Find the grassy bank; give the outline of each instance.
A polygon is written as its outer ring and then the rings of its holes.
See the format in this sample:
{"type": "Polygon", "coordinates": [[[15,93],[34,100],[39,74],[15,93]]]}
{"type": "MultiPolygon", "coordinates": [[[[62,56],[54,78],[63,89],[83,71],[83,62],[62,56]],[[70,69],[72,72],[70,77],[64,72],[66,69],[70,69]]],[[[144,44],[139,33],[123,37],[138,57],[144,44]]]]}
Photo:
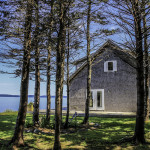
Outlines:
{"type": "MultiPolygon", "coordinates": [[[[83,117],[78,117],[77,120],[77,128],[71,128],[68,130],[62,130],[61,139],[62,148],[65,149],[87,149],[94,150],[98,149],[103,150],[109,149],[116,150],[127,149],[132,150],[136,149],[137,150],[146,150],[150,149],[150,144],[144,145],[145,146],[139,145],[137,146],[133,144],[128,143],[120,144],[114,144],[112,143],[116,142],[125,137],[129,137],[133,135],[134,131],[135,119],[133,118],[105,118],[91,117],[90,120],[90,124],[87,128],[80,125],[81,121],[82,121],[83,117]]],[[[26,127],[24,135],[25,143],[25,147],[20,149],[35,149],[37,150],[52,149],[54,140],[54,131],[53,129],[49,129],[39,128],[37,133],[32,132],[29,128],[27,129],[26,127]]],[[[0,113],[0,150],[7,150],[12,148],[10,147],[6,147],[5,144],[8,143],[12,136],[13,135],[17,113],[15,112],[10,112],[8,113],[0,113]]],[[[150,141],[150,122],[147,122],[145,131],[146,133],[146,139],[149,143],[150,141]]],[[[28,123],[32,122],[32,116],[31,114],[27,114],[27,121],[28,123]]],[[[53,117],[55,116],[52,116],[52,123],[53,121],[53,117]]]]}

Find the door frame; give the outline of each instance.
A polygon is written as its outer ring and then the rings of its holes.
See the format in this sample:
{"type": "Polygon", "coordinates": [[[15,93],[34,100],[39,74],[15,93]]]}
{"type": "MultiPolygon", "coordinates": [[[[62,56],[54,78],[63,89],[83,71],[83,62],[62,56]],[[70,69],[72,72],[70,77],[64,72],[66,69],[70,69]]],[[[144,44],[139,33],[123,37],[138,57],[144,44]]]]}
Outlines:
{"type": "MultiPolygon", "coordinates": [[[[105,109],[104,106],[104,89],[91,89],[91,92],[93,92],[93,107],[89,107],[89,110],[104,110],[105,109]],[[97,107],[97,93],[98,91],[102,92],[102,107],[97,107]]],[[[86,93],[86,95],[87,95],[87,94],[86,93]]]]}

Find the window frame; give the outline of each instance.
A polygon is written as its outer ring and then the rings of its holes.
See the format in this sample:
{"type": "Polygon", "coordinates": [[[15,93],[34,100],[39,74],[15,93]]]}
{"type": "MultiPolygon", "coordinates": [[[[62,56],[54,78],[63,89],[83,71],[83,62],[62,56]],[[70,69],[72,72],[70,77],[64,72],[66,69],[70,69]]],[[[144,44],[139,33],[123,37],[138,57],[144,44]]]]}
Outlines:
{"type": "Polygon", "coordinates": [[[111,60],[109,61],[105,61],[104,64],[104,72],[116,72],[117,70],[117,61],[115,60],[111,60]],[[108,65],[110,62],[113,63],[113,70],[109,70],[108,67],[108,65]]]}
{"type": "MultiPolygon", "coordinates": [[[[91,89],[91,91],[93,94],[93,107],[90,107],[89,105],[89,110],[105,110],[104,103],[104,89],[91,89]],[[102,102],[102,107],[97,107],[97,92],[100,91],[102,95],[101,94],[102,102]]],[[[87,90],[86,92],[86,99],[87,97],[87,90]]]]}

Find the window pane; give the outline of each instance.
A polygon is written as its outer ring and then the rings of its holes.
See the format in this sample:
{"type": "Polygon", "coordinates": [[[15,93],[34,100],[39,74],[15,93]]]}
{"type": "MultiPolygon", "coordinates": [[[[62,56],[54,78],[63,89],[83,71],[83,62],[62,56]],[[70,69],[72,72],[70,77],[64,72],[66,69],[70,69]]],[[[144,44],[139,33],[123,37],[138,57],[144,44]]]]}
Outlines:
{"type": "Polygon", "coordinates": [[[108,62],[108,70],[113,70],[113,62],[108,62]]]}
{"type": "Polygon", "coordinates": [[[93,107],[93,92],[91,92],[91,97],[89,105],[89,107],[93,107]]]}
{"type": "Polygon", "coordinates": [[[102,93],[103,92],[99,91],[97,93],[97,107],[102,107],[102,93]]]}

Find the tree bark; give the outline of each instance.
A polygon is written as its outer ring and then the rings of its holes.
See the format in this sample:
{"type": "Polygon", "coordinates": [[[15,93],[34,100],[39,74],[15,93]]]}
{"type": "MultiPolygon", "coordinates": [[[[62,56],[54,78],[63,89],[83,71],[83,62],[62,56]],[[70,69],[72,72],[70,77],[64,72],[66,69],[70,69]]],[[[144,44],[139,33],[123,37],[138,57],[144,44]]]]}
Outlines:
{"type": "Polygon", "coordinates": [[[51,47],[52,43],[52,39],[51,36],[52,32],[53,18],[53,10],[54,0],[51,0],[51,7],[50,18],[49,27],[49,31],[47,37],[48,35],[48,48],[47,63],[47,105],[46,116],[46,120],[49,124],[50,120],[50,115],[51,105],[51,101],[50,86],[50,81],[51,77],[49,76],[51,76],[50,72],[51,68],[51,63],[50,65],[51,59],[51,53],[52,45],[51,47]]]}
{"type": "Polygon", "coordinates": [[[135,0],[130,1],[132,2],[133,13],[135,25],[135,31],[136,45],[136,49],[137,59],[136,57],[137,65],[137,70],[136,68],[137,76],[137,107],[136,124],[135,129],[134,138],[137,144],[138,143],[145,143],[144,130],[144,78],[143,61],[143,57],[142,40],[141,22],[141,16],[139,8],[139,2],[135,0]]]}
{"type": "Polygon", "coordinates": [[[59,2],[60,15],[59,16],[59,29],[58,38],[57,47],[56,54],[57,52],[56,61],[57,66],[56,77],[56,90],[55,107],[55,135],[54,150],[59,150],[61,149],[60,138],[60,134],[61,116],[61,97],[63,86],[64,75],[63,74],[64,67],[65,51],[65,42],[66,32],[65,23],[66,11],[64,7],[64,2],[65,1],[61,0],[59,2]]]}
{"type": "Polygon", "coordinates": [[[35,0],[35,22],[36,26],[35,31],[34,43],[35,53],[35,86],[34,101],[34,105],[33,118],[33,122],[34,126],[39,126],[39,111],[40,95],[40,73],[39,58],[40,51],[39,50],[39,10],[38,6],[39,8],[38,2],[39,4],[39,0],[35,0]]]}
{"type": "MultiPolygon", "coordinates": [[[[61,122],[60,120],[61,124],[60,127],[62,124],[62,110],[63,98],[63,87],[62,85],[61,91],[61,95],[60,108],[60,114],[61,118],[60,116],[61,122]]],[[[63,81],[64,79],[64,70],[62,70],[62,71],[63,81]]],[[[62,80],[61,82],[63,82],[62,80]]],[[[63,61],[63,63],[64,63],[64,62],[63,61]]],[[[64,67],[64,64],[63,65],[64,67]]]]}
{"type": "Polygon", "coordinates": [[[143,20],[144,36],[144,89],[145,93],[144,91],[145,95],[144,94],[145,101],[144,99],[145,105],[145,121],[148,121],[149,119],[149,97],[148,99],[149,91],[149,68],[148,53],[148,49],[147,36],[148,38],[147,29],[146,18],[145,14],[146,16],[145,11],[145,4],[144,0],[143,1],[143,20]]]}
{"type": "Polygon", "coordinates": [[[87,75],[88,73],[87,78],[87,97],[85,105],[85,116],[83,122],[83,124],[87,124],[88,123],[89,115],[89,104],[91,97],[91,63],[90,48],[90,28],[91,16],[90,18],[91,14],[91,0],[89,0],[88,2],[88,6],[87,21],[87,75]]]}
{"type": "Polygon", "coordinates": [[[22,75],[21,82],[20,99],[20,104],[17,118],[16,123],[14,134],[10,143],[12,143],[17,146],[21,146],[24,145],[24,140],[23,135],[24,127],[26,116],[27,108],[28,98],[28,94],[29,76],[30,59],[31,43],[31,32],[32,14],[32,9],[33,1],[31,0],[27,0],[26,15],[25,19],[24,32],[24,53],[23,60],[22,75]]]}
{"type": "Polygon", "coordinates": [[[67,128],[68,128],[69,114],[69,64],[70,50],[70,35],[69,22],[68,25],[68,43],[67,56],[67,110],[65,123],[64,127],[67,128]]]}

